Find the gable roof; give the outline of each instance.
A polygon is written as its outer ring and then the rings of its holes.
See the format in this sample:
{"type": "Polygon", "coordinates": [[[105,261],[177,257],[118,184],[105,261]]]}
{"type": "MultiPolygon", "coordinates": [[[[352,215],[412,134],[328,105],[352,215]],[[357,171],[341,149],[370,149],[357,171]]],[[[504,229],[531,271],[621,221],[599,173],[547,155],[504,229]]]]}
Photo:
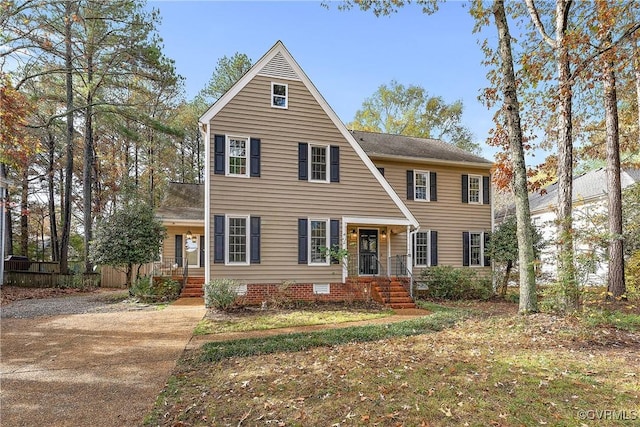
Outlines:
{"type": "Polygon", "coordinates": [[[391,158],[404,158],[412,160],[425,160],[447,163],[466,163],[489,168],[494,164],[490,161],[461,149],[453,145],[437,139],[429,139],[398,135],[351,130],[351,133],[359,144],[369,156],[391,158]]]}
{"type": "Polygon", "coordinates": [[[412,226],[419,227],[418,221],[391,186],[382,176],[374,164],[321,94],[289,52],[281,41],[277,41],[271,49],[261,58],[223,95],[199,118],[200,124],[206,126],[256,75],[263,75],[277,77],[281,79],[298,80],[304,84],[313,97],[369,170],[412,226]]]}
{"type": "Polygon", "coordinates": [[[204,184],[197,184],[170,182],[161,205],[156,211],[156,216],[165,222],[204,221],[204,184]]]}
{"type": "MultiPolygon", "coordinates": [[[[607,191],[607,177],[605,167],[574,177],[572,200],[575,202],[581,200],[588,201],[606,197],[607,191]]],[[[558,189],[557,182],[545,187],[546,193],[544,194],[535,193],[529,197],[530,207],[531,212],[537,212],[546,210],[557,205],[558,189]]],[[[623,169],[621,172],[621,186],[623,189],[640,181],[640,169],[623,169]]]]}

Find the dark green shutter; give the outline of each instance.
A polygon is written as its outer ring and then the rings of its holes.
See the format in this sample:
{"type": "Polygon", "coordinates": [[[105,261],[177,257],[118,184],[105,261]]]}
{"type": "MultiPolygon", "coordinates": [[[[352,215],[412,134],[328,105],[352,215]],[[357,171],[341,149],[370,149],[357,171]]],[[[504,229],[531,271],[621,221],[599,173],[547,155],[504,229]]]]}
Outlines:
{"type": "Polygon", "coordinates": [[[468,203],[468,188],[469,182],[468,175],[464,174],[463,176],[462,174],[462,203],[468,203]]]}
{"type": "Polygon", "coordinates": [[[304,180],[304,181],[308,180],[308,143],[299,143],[299,165],[298,176],[299,180],[304,180]]]}
{"type": "Polygon", "coordinates": [[[483,176],[483,204],[489,204],[490,202],[490,177],[486,176],[483,176]]]}
{"type": "Polygon", "coordinates": [[[385,169],[382,167],[377,167],[378,170],[381,174],[383,177],[385,174],[385,169]]]}
{"type": "Polygon", "coordinates": [[[175,235],[175,262],[178,266],[179,267],[183,267],[183,240],[182,235],[175,235]]]}
{"type": "Polygon", "coordinates": [[[484,231],[483,236],[484,240],[483,244],[484,264],[485,268],[486,267],[491,265],[488,248],[490,237],[490,233],[484,231]]]}
{"type": "Polygon", "coordinates": [[[406,174],[407,184],[407,200],[414,200],[414,174],[413,170],[407,170],[406,174]]]}
{"type": "Polygon", "coordinates": [[[260,177],[261,167],[261,160],[260,156],[261,148],[261,140],[257,138],[250,138],[250,177],[260,177]]]}
{"type": "MultiPolygon", "coordinates": [[[[330,249],[340,249],[340,224],[339,220],[330,220],[330,249]]],[[[336,257],[332,257],[331,262],[333,264],[339,264],[340,260],[336,257]]]]}
{"type": "Polygon", "coordinates": [[[430,172],[430,178],[429,176],[430,186],[430,200],[433,201],[437,201],[437,180],[436,173],[434,172],[430,172]]]}
{"type": "Polygon", "coordinates": [[[255,264],[259,264],[261,261],[261,254],[260,250],[261,242],[261,218],[252,216],[250,219],[250,263],[255,264]]]}
{"type": "Polygon", "coordinates": [[[463,246],[463,266],[469,266],[470,264],[470,233],[468,232],[463,232],[462,234],[463,246]]]}
{"type": "Polygon", "coordinates": [[[308,220],[301,217],[298,221],[298,264],[308,264],[308,220]]]}
{"type": "Polygon", "coordinates": [[[340,182],[340,146],[330,146],[330,182],[340,182]]]}
{"type": "Polygon", "coordinates": [[[214,135],[214,174],[225,174],[225,135],[214,135]]]}
{"type": "Polygon", "coordinates": [[[200,236],[199,241],[199,253],[200,267],[204,267],[205,265],[205,238],[204,236],[200,236]]]}
{"type": "Polygon", "coordinates": [[[430,266],[437,266],[438,264],[438,249],[437,251],[438,243],[438,235],[437,231],[432,230],[430,236],[430,266]]]}
{"type": "Polygon", "coordinates": [[[214,263],[225,263],[225,215],[214,215],[214,263]]]}

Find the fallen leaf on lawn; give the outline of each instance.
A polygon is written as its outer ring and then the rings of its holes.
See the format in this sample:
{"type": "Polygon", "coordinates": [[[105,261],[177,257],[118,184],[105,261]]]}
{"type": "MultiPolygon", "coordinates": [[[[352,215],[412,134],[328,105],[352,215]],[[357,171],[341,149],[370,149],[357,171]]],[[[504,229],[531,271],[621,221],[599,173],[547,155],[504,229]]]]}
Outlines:
{"type": "Polygon", "coordinates": [[[452,417],[452,413],[450,409],[448,408],[442,408],[442,407],[438,409],[444,414],[444,415],[448,417],[452,417]]]}

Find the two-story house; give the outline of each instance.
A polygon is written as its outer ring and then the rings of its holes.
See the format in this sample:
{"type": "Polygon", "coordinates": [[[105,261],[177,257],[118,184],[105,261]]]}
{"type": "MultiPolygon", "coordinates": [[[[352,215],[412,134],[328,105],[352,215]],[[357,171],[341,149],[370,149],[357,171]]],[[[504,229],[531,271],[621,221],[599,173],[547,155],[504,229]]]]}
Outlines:
{"type": "MultiPolygon", "coordinates": [[[[206,149],[206,176],[202,198],[203,212],[200,216],[188,209],[189,218],[182,218],[178,204],[170,203],[158,211],[168,229],[169,237],[162,254],[173,267],[189,266],[190,271],[203,272],[205,281],[221,278],[232,278],[243,284],[239,290],[249,301],[259,303],[279,284],[286,282],[293,297],[306,300],[368,299],[374,281],[382,277],[415,277],[423,267],[437,265],[468,266],[490,272],[484,252],[486,232],[491,229],[490,178],[491,162],[440,141],[348,130],[281,42],[277,42],[246,74],[200,118],[206,149]],[[345,258],[335,259],[326,248],[340,248],[345,258]]],[[[188,187],[175,184],[171,201],[179,200],[188,187]]]]}

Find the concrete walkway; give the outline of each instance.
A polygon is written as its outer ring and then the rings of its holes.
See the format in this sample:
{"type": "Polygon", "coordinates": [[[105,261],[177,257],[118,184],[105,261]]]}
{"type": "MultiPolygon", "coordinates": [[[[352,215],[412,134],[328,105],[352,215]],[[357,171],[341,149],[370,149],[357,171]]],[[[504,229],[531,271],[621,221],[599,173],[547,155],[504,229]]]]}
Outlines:
{"type": "Polygon", "coordinates": [[[0,326],[0,423],[3,427],[26,426],[140,426],[192,336],[193,329],[206,313],[201,299],[187,301],[179,300],[167,308],[156,310],[83,314],[27,319],[2,319],[0,326]]]}

